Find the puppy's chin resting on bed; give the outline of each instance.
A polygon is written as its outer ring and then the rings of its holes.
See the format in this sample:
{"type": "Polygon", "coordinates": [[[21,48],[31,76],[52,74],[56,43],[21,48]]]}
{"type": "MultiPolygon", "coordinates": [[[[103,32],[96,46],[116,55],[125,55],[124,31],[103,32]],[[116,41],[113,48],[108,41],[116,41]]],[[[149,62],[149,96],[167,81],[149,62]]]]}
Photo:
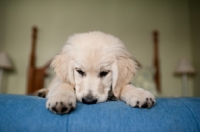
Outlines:
{"type": "Polygon", "coordinates": [[[88,104],[93,104],[107,101],[108,99],[115,98],[123,101],[132,107],[149,108],[155,104],[155,97],[149,92],[140,88],[137,88],[130,84],[131,79],[133,78],[136,73],[137,69],[137,64],[132,58],[130,53],[126,49],[123,43],[117,38],[111,35],[96,31],[94,32],[76,34],[68,38],[68,40],[66,44],[63,48],[60,54],[56,55],[51,64],[52,67],[55,71],[57,76],[50,85],[48,89],[42,89],[37,92],[38,95],[46,96],[47,99],[46,106],[49,110],[55,113],[61,114],[68,113],[76,107],[76,100],[83,103],[88,104]]]}

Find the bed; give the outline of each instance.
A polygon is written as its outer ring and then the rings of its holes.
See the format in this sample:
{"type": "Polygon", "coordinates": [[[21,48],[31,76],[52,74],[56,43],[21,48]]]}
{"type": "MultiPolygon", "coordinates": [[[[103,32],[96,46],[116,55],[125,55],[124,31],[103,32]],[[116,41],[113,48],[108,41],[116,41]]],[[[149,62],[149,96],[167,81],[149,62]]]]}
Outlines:
{"type": "Polygon", "coordinates": [[[146,109],[132,108],[121,101],[110,101],[102,103],[91,105],[87,105],[82,103],[78,103],[76,110],[71,112],[70,114],[58,115],[54,114],[45,108],[46,99],[34,96],[20,95],[0,94],[0,132],[66,132],[133,132],[200,132],[200,98],[157,98],[157,104],[150,109],[146,109]]]}
{"type": "MultiPolygon", "coordinates": [[[[152,33],[153,52],[152,61],[152,67],[148,67],[142,66],[138,60],[136,58],[136,61],[138,64],[140,68],[137,75],[132,81],[133,85],[143,88],[151,92],[155,95],[156,95],[159,93],[161,93],[161,85],[160,80],[161,82],[160,69],[158,43],[158,38],[159,34],[157,30],[153,30],[152,33]]],[[[28,70],[27,89],[27,94],[32,94],[36,91],[44,87],[45,78],[48,77],[48,69],[51,62],[51,59],[45,63],[43,67],[37,67],[35,62],[36,62],[36,46],[38,31],[37,27],[36,26],[32,28],[32,36],[31,51],[29,59],[28,70]]],[[[37,56],[38,58],[39,56],[39,55],[37,56]]]]}
{"type": "MultiPolygon", "coordinates": [[[[44,86],[44,80],[47,74],[46,71],[51,61],[50,59],[44,66],[39,68],[35,66],[35,50],[37,34],[37,29],[35,26],[32,30],[32,46],[29,66],[28,69],[28,84],[27,95],[22,95],[0,94],[0,132],[53,132],[57,131],[62,132],[106,132],[110,131],[121,132],[161,132],[169,132],[173,131],[182,132],[200,132],[200,97],[192,98],[156,98],[156,105],[149,109],[132,108],[121,101],[107,101],[107,102],[89,105],[78,102],[76,109],[69,114],[58,115],[54,114],[45,108],[46,99],[30,95],[44,86]]],[[[152,79],[156,86],[156,90],[161,93],[160,81],[158,47],[158,31],[153,31],[154,53],[154,64],[156,71],[152,79]]]]}

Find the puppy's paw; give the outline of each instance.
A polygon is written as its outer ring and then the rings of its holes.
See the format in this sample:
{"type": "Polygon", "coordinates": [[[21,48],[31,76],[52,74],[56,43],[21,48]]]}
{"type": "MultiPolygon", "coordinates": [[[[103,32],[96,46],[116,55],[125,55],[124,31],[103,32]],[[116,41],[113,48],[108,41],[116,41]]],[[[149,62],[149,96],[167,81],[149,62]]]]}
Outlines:
{"type": "Polygon", "coordinates": [[[129,104],[130,106],[134,107],[145,108],[149,108],[153,106],[156,102],[154,95],[150,93],[150,92],[140,88],[136,88],[134,91],[134,93],[130,99],[129,104]]]}
{"type": "Polygon", "coordinates": [[[150,93],[150,92],[143,89],[134,87],[130,85],[129,86],[125,88],[128,88],[124,90],[122,95],[121,98],[124,101],[129,105],[132,107],[147,108],[149,108],[153,106],[156,102],[154,95],[150,93]]]}
{"type": "Polygon", "coordinates": [[[49,91],[48,89],[44,88],[42,89],[41,89],[37,91],[36,91],[35,95],[39,97],[45,98],[47,95],[49,91]]]}
{"type": "Polygon", "coordinates": [[[75,109],[76,105],[76,100],[75,95],[66,94],[62,93],[60,93],[56,94],[56,95],[49,98],[46,103],[46,108],[50,110],[52,112],[56,114],[63,114],[68,113],[73,110],[75,109]]]}

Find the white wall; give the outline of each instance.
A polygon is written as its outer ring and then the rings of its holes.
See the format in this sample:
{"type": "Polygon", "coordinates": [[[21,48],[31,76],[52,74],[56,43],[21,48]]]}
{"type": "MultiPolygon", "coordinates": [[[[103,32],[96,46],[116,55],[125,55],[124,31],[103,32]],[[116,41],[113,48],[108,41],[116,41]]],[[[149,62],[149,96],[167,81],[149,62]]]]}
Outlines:
{"type": "Polygon", "coordinates": [[[200,1],[198,0],[191,0],[193,1],[189,1],[190,12],[190,16],[191,22],[190,21],[191,27],[191,35],[193,54],[194,62],[194,66],[196,70],[196,73],[194,77],[195,78],[194,81],[194,95],[196,96],[200,96],[200,86],[199,88],[200,84],[200,51],[199,53],[200,47],[200,7],[199,9],[200,5],[200,1]]]}
{"type": "Polygon", "coordinates": [[[3,48],[3,44],[5,44],[4,39],[5,35],[4,30],[5,32],[5,2],[3,1],[1,2],[0,3],[0,19],[1,17],[0,22],[0,50],[1,52],[3,48]]]}
{"type": "MultiPolygon", "coordinates": [[[[134,57],[144,66],[148,66],[152,65],[153,52],[152,35],[152,30],[157,29],[160,33],[160,51],[162,86],[162,91],[164,96],[176,96],[181,95],[181,78],[174,76],[173,71],[176,64],[181,57],[185,57],[192,61],[189,23],[188,4],[188,0],[108,0],[55,0],[16,0],[5,1],[6,5],[4,15],[6,16],[4,20],[5,25],[3,49],[9,53],[13,60],[15,68],[15,72],[8,74],[5,89],[5,93],[14,93],[21,94],[25,93],[27,67],[30,50],[31,36],[31,27],[36,24],[39,28],[39,34],[37,46],[37,62],[38,66],[42,66],[46,61],[59,52],[61,48],[64,44],[68,36],[75,33],[97,30],[112,34],[120,38],[125,44],[134,57]]],[[[190,95],[192,95],[193,81],[189,78],[190,95]]]]}

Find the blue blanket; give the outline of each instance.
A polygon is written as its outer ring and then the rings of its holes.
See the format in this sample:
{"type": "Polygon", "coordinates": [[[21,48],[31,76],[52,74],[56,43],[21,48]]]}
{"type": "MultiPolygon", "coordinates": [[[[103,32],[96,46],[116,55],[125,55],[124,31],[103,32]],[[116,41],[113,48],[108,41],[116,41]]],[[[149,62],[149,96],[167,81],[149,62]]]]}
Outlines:
{"type": "Polygon", "coordinates": [[[3,94],[0,94],[0,132],[67,132],[135,132],[176,132],[196,132],[200,131],[200,98],[158,98],[155,106],[150,109],[131,108],[131,107],[120,101],[111,101],[92,105],[88,105],[80,103],[77,104],[76,110],[72,111],[70,114],[58,115],[52,113],[45,108],[46,99],[41,98],[32,96],[3,94]]]}

